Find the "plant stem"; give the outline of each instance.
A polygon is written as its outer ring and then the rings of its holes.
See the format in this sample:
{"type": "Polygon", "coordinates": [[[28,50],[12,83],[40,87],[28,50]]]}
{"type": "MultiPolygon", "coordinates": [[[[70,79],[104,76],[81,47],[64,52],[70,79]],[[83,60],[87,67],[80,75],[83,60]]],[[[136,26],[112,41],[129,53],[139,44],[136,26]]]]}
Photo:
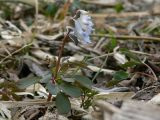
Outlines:
{"type": "MultiPolygon", "coordinates": [[[[50,92],[47,99],[47,101],[50,101],[52,97],[52,94],[50,92]]],[[[52,83],[50,84],[55,84],[55,79],[53,74],[51,79],[52,83]]]]}
{"type": "MultiPolygon", "coordinates": [[[[71,31],[68,31],[64,38],[63,38],[61,47],[60,48],[60,49],[57,62],[56,61],[55,74],[53,74],[51,80],[53,85],[54,84],[56,83],[57,76],[59,71],[60,65],[60,63],[62,55],[64,48],[64,46],[69,36],[68,36],[70,32],[71,31]]],[[[49,93],[47,101],[50,101],[52,96],[52,95],[53,94],[49,93]]]]}
{"type": "Polygon", "coordinates": [[[93,82],[99,74],[106,63],[108,58],[108,54],[105,59],[100,68],[93,78],[92,81],[93,82]]]}
{"type": "MultiPolygon", "coordinates": [[[[60,61],[61,61],[62,54],[64,49],[65,42],[66,43],[67,39],[69,36],[68,36],[69,35],[70,31],[67,32],[67,34],[65,35],[64,39],[63,38],[62,44],[59,52],[58,59],[56,63],[56,69],[55,69],[55,74],[54,77],[56,81],[57,75],[60,67],[60,61]]],[[[53,79],[52,79],[53,80],[53,79]]],[[[54,81],[53,82],[54,82],[54,81]]]]}

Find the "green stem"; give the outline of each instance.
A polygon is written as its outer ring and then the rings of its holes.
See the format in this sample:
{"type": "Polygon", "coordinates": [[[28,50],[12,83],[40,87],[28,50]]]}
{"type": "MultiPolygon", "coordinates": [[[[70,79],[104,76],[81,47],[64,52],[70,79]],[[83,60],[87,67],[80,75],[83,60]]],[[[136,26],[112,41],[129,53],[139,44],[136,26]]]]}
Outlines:
{"type": "Polygon", "coordinates": [[[103,63],[98,71],[95,75],[93,79],[92,78],[92,83],[94,81],[99,74],[106,63],[108,58],[108,57],[107,55],[103,63]]]}

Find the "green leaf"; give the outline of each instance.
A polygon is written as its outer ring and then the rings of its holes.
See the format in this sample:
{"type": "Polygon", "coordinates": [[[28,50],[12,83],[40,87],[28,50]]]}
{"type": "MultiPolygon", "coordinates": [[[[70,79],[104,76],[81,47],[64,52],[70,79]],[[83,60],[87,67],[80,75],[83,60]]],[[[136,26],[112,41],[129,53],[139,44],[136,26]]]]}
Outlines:
{"type": "Polygon", "coordinates": [[[131,59],[137,62],[141,63],[141,61],[135,54],[131,52],[127,49],[126,48],[122,48],[119,50],[123,53],[121,54],[124,54],[131,59]]]}
{"type": "Polygon", "coordinates": [[[72,78],[68,77],[62,77],[64,76],[61,77],[63,81],[70,82],[72,83],[76,81],[72,78]]]}
{"type": "Polygon", "coordinates": [[[72,77],[76,80],[74,81],[76,81],[80,83],[82,85],[88,88],[91,88],[92,82],[90,79],[84,76],[78,75],[76,75],[72,77]]]}
{"type": "Polygon", "coordinates": [[[58,94],[60,90],[58,86],[53,84],[50,82],[49,82],[46,87],[47,87],[48,91],[53,95],[57,95],[57,92],[58,94]]]}
{"type": "Polygon", "coordinates": [[[44,12],[46,16],[50,16],[51,17],[55,16],[56,13],[58,9],[58,6],[55,4],[50,3],[50,4],[47,5],[45,10],[42,12],[44,12]]]}
{"type": "Polygon", "coordinates": [[[133,67],[141,63],[134,61],[129,61],[127,62],[126,63],[121,65],[122,69],[123,68],[133,67]]]}
{"type": "Polygon", "coordinates": [[[32,85],[39,82],[41,78],[39,77],[25,77],[27,78],[20,79],[20,81],[18,83],[18,87],[22,89],[24,89],[31,85],[32,85]]]}
{"type": "Polygon", "coordinates": [[[128,78],[129,74],[124,71],[120,70],[122,71],[117,71],[113,76],[114,79],[117,80],[123,80],[128,78]]]}
{"type": "Polygon", "coordinates": [[[80,97],[81,95],[81,90],[80,89],[76,87],[71,84],[67,83],[66,84],[65,82],[61,84],[60,87],[63,91],[63,92],[72,97],[80,97]]]}
{"type": "Polygon", "coordinates": [[[123,4],[121,3],[117,3],[114,8],[115,8],[116,12],[119,13],[124,9],[123,4]]]}
{"type": "Polygon", "coordinates": [[[83,61],[74,61],[76,62],[71,62],[63,63],[63,67],[62,65],[61,70],[62,72],[66,72],[69,68],[73,68],[78,66],[82,68],[86,68],[87,64],[83,61]]]}
{"type": "Polygon", "coordinates": [[[50,73],[48,74],[47,74],[39,81],[42,83],[47,83],[51,80],[52,74],[50,73]]]}
{"type": "Polygon", "coordinates": [[[71,105],[69,99],[68,98],[64,93],[60,92],[59,92],[56,97],[56,106],[58,110],[58,111],[60,114],[64,114],[68,113],[71,109],[71,105]]]}
{"type": "Polygon", "coordinates": [[[113,32],[111,31],[109,31],[109,33],[112,37],[108,44],[106,45],[106,49],[109,51],[113,51],[113,50],[117,45],[117,41],[115,37],[114,36],[113,32]]]}
{"type": "Polygon", "coordinates": [[[70,65],[74,67],[80,66],[78,67],[86,68],[87,66],[87,64],[83,61],[75,61],[73,62],[69,62],[70,65]]]}
{"type": "Polygon", "coordinates": [[[121,71],[118,71],[113,75],[113,79],[110,81],[106,83],[106,87],[110,87],[115,85],[121,81],[128,78],[129,76],[129,74],[124,71],[120,70],[121,71]]]}

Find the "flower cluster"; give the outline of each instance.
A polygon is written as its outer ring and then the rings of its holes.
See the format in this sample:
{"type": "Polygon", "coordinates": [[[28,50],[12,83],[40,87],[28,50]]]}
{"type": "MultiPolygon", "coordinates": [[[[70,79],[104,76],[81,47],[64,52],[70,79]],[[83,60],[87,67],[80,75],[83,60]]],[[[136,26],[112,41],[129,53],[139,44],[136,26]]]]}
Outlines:
{"type": "Polygon", "coordinates": [[[74,29],[73,27],[71,34],[70,32],[70,36],[73,40],[73,36],[79,41],[77,42],[81,42],[85,44],[91,43],[90,36],[90,35],[93,31],[94,30],[93,27],[93,23],[90,16],[89,16],[87,11],[82,10],[78,10],[76,15],[75,15],[73,19],[74,23],[74,29]]]}

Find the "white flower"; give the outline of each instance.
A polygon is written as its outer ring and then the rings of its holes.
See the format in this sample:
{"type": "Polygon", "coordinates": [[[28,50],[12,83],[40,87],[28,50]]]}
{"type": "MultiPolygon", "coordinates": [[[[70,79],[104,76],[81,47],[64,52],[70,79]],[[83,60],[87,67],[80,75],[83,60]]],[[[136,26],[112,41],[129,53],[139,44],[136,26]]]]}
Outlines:
{"type": "Polygon", "coordinates": [[[76,15],[73,20],[74,20],[74,27],[72,33],[71,31],[71,35],[74,35],[78,40],[79,41],[85,44],[90,43],[91,43],[90,36],[90,35],[94,29],[93,28],[93,23],[90,16],[89,16],[87,11],[82,10],[78,10],[77,14],[76,15]]]}

